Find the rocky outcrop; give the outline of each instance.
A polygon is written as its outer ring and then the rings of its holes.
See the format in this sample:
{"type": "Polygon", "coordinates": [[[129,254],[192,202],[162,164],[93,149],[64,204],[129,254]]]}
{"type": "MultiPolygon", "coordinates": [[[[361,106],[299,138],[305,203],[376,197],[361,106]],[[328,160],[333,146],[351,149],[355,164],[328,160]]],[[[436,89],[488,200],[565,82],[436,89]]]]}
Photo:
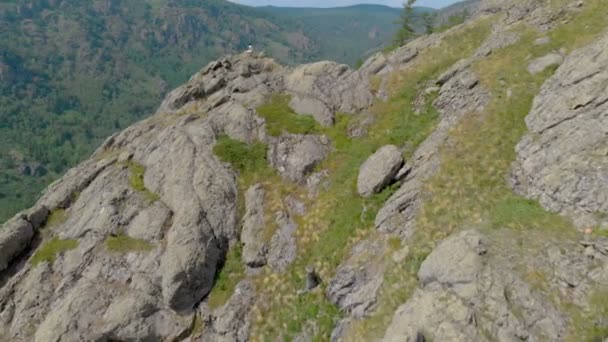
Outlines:
{"type": "Polygon", "coordinates": [[[301,96],[302,95],[294,95],[289,103],[291,109],[298,114],[303,115],[312,115],[317,122],[324,126],[333,126],[335,118],[335,114],[323,102],[319,100],[314,98],[301,96]]]}
{"type": "Polygon", "coordinates": [[[380,261],[384,251],[384,243],[381,241],[366,240],[356,245],[348,258],[338,269],[334,277],[327,288],[326,293],[327,298],[344,312],[355,318],[361,318],[371,311],[376,303],[377,298],[377,294],[384,280],[383,275],[384,271],[380,261]]]}
{"type": "Polygon", "coordinates": [[[190,337],[187,341],[193,342],[195,341],[244,342],[249,340],[249,330],[250,326],[248,317],[250,309],[255,301],[255,291],[254,286],[250,281],[244,280],[237,285],[233,295],[226,304],[214,310],[204,305],[199,309],[203,318],[203,325],[200,329],[202,333],[190,337]]]}
{"type": "Polygon", "coordinates": [[[227,58],[209,63],[206,67],[196,74],[184,85],[170,92],[163,101],[157,112],[173,112],[179,110],[189,103],[201,99],[209,99],[202,110],[206,111],[211,110],[228,101],[231,97],[241,103],[254,105],[263,103],[263,95],[279,91],[282,87],[280,73],[285,71],[271,59],[242,55],[234,58],[227,58]]]}
{"type": "Polygon", "coordinates": [[[515,236],[513,231],[485,236],[474,230],[467,230],[449,237],[439,244],[421,265],[418,275],[421,286],[407,302],[397,310],[383,340],[390,341],[416,340],[417,336],[432,340],[452,341],[469,340],[483,341],[504,340],[564,340],[569,324],[567,318],[548,297],[553,290],[559,293],[562,299],[584,304],[579,296],[582,291],[589,291],[589,286],[597,282],[606,284],[606,276],[600,279],[593,275],[605,268],[607,259],[593,260],[587,257],[583,246],[571,241],[556,240],[546,241],[539,246],[524,249],[515,247],[517,242],[504,243],[515,236]],[[586,275],[583,270],[590,266],[594,271],[586,275]],[[529,278],[538,276],[532,286],[529,278]],[[575,279],[572,283],[566,282],[568,278],[575,279]]]}
{"type": "Polygon", "coordinates": [[[277,138],[272,138],[268,152],[268,159],[270,164],[287,180],[298,183],[303,181],[305,176],[311,173],[317,165],[321,163],[330,151],[331,148],[329,139],[325,136],[307,135],[285,134],[277,138]]]}
{"type": "Polygon", "coordinates": [[[193,310],[210,291],[217,271],[230,242],[238,239],[237,198],[236,176],[230,166],[217,159],[212,150],[218,135],[226,134],[237,140],[248,142],[265,139],[264,123],[248,105],[235,99],[256,101],[280,85],[280,79],[273,75],[281,69],[268,59],[236,57],[211,64],[192,78],[188,84],[172,92],[162,104],[157,114],[107,139],[92,158],[68,172],[66,176],[49,187],[33,210],[17,217],[2,230],[0,241],[3,245],[0,260],[8,273],[3,275],[3,286],[0,290],[0,335],[15,341],[29,341],[129,339],[168,340],[182,338],[191,328],[193,310]],[[27,262],[14,263],[15,257],[32,255],[32,241],[38,238],[42,249],[52,237],[58,241],[72,241],[77,248],[53,251],[38,264],[27,262]],[[44,237],[36,235],[51,210],[65,209],[66,222],[56,222],[44,237]],[[111,239],[116,239],[119,247],[110,248],[111,239]]]}
{"type": "Polygon", "coordinates": [[[388,145],[382,147],[367,159],[360,168],[357,183],[357,190],[360,195],[364,197],[368,197],[382,190],[393,181],[398,172],[403,165],[403,159],[401,151],[395,145],[388,145]]]}
{"type": "Polygon", "coordinates": [[[258,267],[262,266],[266,263],[267,243],[264,239],[264,232],[266,225],[264,213],[264,201],[265,191],[261,184],[257,184],[248,189],[245,195],[245,205],[246,211],[243,220],[243,225],[241,235],[241,241],[243,245],[243,249],[242,254],[244,263],[250,267],[258,267]]]}
{"type": "Polygon", "coordinates": [[[601,39],[567,57],[564,63],[557,71],[543,86],[539,95],[535,98],[533,107],[526,119],[529,132],[517,146],[517,160],[514,166],[513,181],[516,191],[530,198],[538,199],[543,206],[552,211],[573,215],[581,229],[598,225],[597,219],[608,212],[608,140],[606,136],[608,129],[608,98],[606,94],[608,83],[608,35],[604,35],[601,39]]]}
{"type": "Polygon", "coordinates": [[[206,308],[205,300],[231,245],[243,242],[243,263],[253,269],[267,264],[274,271],[283,272],[297,256],[296,225],[291,215],[300,215],[307,209],[292,197],[286,209],[275,211],[276,231],[265,242],[264,188],[254,185],[245,195],[246,214],[242,221],[237,217],[238,196],[236,175],[232,167],[215,156],[213,150],[219,136],[224,134],[243,143],[261,142],[269,145],[267,160],[287,180],[317,187],[322,185],[325,173],[311,174],[331,150],[331,141],[325,136],[285,134],[277,138],[266,135],[264,119],[259,117],[254,108],[265,102],[270,94],[284,92],[294,95],[293,106],[330,126],[336,111],[358,111],[372,103],[365,76],[342,65],[322,63],[292,69],[280,66],[270,59],[251,54],[226,58],[210,64],[166,97],[155,115],[107,139],[89,160],[68,172],[65,177],[50,186],[33,209],[10,220],[0,233],[0,266],[2,286],[0,290],[0,336],[14,341],[149,340],[178,340],[190,335],[197,307],[204,318],[205,331],[199,336],[204,340],[245,341],[248,335],[248,313],[255,300],[253,286],[248,280],[239,284],[229,302],[217,310],[206,308]],[[65,222],[57,222],[42,235],[37,232],[53,210],[65,211],[65,222]],[[54,242],[36,264],[26,260],[50,242],[54,242]]]}
{"type": "Polygon", "coordinates": [[[479,84],[476,74],[469,68],[471,61],[463,60],[458,62],[439,77],[436,83],[441,85],[439,95],[433,104],[441,114],[440,120],[436,128],[415,152],[413,156],[405,165],[403,169],[406,175],[401,186],[384,205],[377,214],[375,222],[377,229],[384,233],[396,233],[404,237],[408,237],[413,233],[415,216],[421,203],[420,190],[425,180],[435,174],[440,164],[439,149],[448,137],[449,130],[465,114],[482,110],[489,101],[489,93],[479,84]]]}
{"type": "Polygon", "coordinates": [[[283,272],[295,259],[297,255],[297,247],[295,233],[297,229],[297,225],[286,212],[276,212],[275,221],[278,227],[277,230],[270,240],[267,259],[268,259],[268,265],[274,270],[278,272],[283,272]]]}
{"type": "Polygon", "coordinates": [[[0,231],[0,271],[4,271],[20,253],[27,249],[34,236],[34,230],[30,222],[23,218],[19,217],[15,217],[4,225],[0,231]]]}
{"type": "Polygon", "coordinates": [[[537,74],[542,72],[550,67],[557,67],[562,63],[564,59],[562,55],[558,53],[550,53],[546,55],[533,60],[528,67],[528,71],[532,74],[537,74]]]}
{"type": "Polygon", "coordinates": [[[322,124],[330,124],[336,112],[356,113],[370,106],[374,98],[369,89],[369,82],[365,74],[352,70],[347,66],[325,61],[299,66],[285,76],[285,90],[294,95],[295,100],[291,102],[292,109],[301,114],[312,114],[322,124]],[[321,113],[309,113],[312,109],[324,111],[321,113]]]}

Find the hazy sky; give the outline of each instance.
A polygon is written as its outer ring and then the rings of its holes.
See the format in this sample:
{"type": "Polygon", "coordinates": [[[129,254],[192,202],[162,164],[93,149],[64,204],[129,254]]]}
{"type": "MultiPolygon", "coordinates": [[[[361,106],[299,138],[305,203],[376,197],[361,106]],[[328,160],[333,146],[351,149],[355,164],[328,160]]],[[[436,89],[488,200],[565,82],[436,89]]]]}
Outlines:
{"type": "MultiPolygon", "coordinates": [[[[231,0],[234,2],[254,6],[273,5],[278,6],[301,7],[331,7],[346,6],[361,3],[370,3],[381,4],[395,7],[399,7],[403,4],[403,0],[231,0]]],[[[457,0],[418,0],[417,5],[420,6],[426,6],[438,8],[457,2],[457,0]]]]}

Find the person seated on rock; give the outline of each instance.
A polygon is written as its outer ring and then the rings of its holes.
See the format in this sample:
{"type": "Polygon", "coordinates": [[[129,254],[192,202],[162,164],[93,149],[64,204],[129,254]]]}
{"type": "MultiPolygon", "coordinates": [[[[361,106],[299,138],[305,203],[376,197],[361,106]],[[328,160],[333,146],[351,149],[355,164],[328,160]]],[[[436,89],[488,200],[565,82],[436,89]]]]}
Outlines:
{"type": "Polygon", "coordinates": [[[251,55],[253,53],[253,49],[252,45],[249,45],[247,51],[246,49],[245,53],[251,55]]]}

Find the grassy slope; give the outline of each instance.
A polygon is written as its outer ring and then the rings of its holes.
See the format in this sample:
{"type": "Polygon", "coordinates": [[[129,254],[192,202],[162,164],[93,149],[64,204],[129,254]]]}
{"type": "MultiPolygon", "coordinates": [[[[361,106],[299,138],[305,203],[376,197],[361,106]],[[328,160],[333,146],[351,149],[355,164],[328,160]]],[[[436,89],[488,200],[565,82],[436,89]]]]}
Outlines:
{"type": "MultiPolygon", "coordinates": [[[[439,173],[427,182],[425,192],[428,197],[418,218],[416,232],[410,244],[410,255],[405,264],[392,267],[386,277],[382,290],[381,309],[374,315],[361,323],[357,332],[362,333],[378,326],[385,327],[397,306],[408,298],[417,284],[416,273],[421,262],[439,241],[456,231],[473,227],[491,232],[498,229],[514,231],[515,236],[528,236],[529,240],[552,238],[575,238],[575,230],[568,221],[558,215],[546,212],[538,203],[516,196],[506,184],[511,164],[515,157],[515,146],[526,131],[524,119],[530,110],[533,98],[546,78],[552,74],[553,69],[534,77],[527,72],[526,67],[531,59],[563,47],[570,51],[587,43],[605,29],[606,10],[601,8],[601,1],[593,1],[586,4],[586,10],[567,24],[559,27],[548,34],[553,40],[548,46],[534,46],[533,41],[541,34],[521,27],[523,38],[515,45],[494,53],[488,58],[476,63],[474,69],[481,78],[482,85],[493,92],[493,101],[483,113],[471,114],[451,131],[452,143],[442,149],[442,166],[439,173]],[[506,95],[509,89],[513,92],[511,98],[506,95]]],[[[522,255],[534,256],[543,245],[528,243],[528,248],[520,251],[522,255]]],[[[588,332],[575,324],[573,336],[584,336],[588,332]]],[[[375,329],[379,334],[383,329],[375,329]]],[[[601,307],[595,311],[603,312],[601,307]]]]}
{"type": "MultiPolygon", "coordinates": [[[[363,237],[374,233],[373,222],[376,212],[395,189],[389,189],[368,199],[363,199],[357,195],[355,186],[359,165],[380,146],[390,143],[410,146],[412,150],[432,131],[438,115],[431,105],[426,106],[420,115],[415,115],[411,105],[424,83],[437,75],[459,59],[469,54],[481,43],[487,32],[487,24],[483,25],[465,30],[449,38],[445,44],[428,52],[420,59],[429,62],[409,70],[403,78],[410,82],[395,81],[393,95],[387,103],[378,101],[372,110],[377,119],[368,137],[360,139],[349,139],[345,134],[351,116],[339,115],[336,126],[331,128],[305,125],[307,132],[328,135],[334,143],[335,150],[319,169],[330,170],[330,187],[312,201],[305,196],[299,196],[310,208],[305,216],[296,218],[297,224],[298,258],[284,275],[267,272],[256,278],[260,297],[259,305],[254,308],[256,318],[252,333],[252,340],[263,340],[278,336],[290,339],[310,324],[317,326],[316,339],[327,340],[333,326],[342,314],[319,292],[295,295],[304,286],[303,271],[306,265],[315,265],[323,279],[329,280],[354,242],[363,237]],[[451,53],[445,54],[447,48],[451,53]]],[[[298,196],[305,191],[301,187],[283,182],[271,171],[241,173],[242,191],[251,184],[260,182],[279,194],[269,201],[270,213],[281,208],[281,199],[287,194],[298,196]]],[[[260,115],[264,116],[275,134],[281,131],[297,132],[302,129],[297,120],[288,120],[296,114],[287,109],[287,99],[277,95],[267,104],[259,108],[260,115]],[[283,118],[276,113],[284,113],[283,118]]]]}
{"type": "MultiPolygon", "coordinates": [[[[383,258],[388,271],[381,289],[378,310],[369,317],[355,324],[349,337],[355,340],[369,340],[382,335],[396,308],[407,300],[417,285],[416,274],[421,263],[439,241],[454,232],[474,226],[491,234],[498,231],[526,236],[530,239],[572,239],[576,234],[570,222],[541,208],[538,203],[516,196],[507,185],[508,172],[515,157],[514,147],[526,131],[524,119],[530,109],[533,98],[553,69],[534,77],[526,72],[526,66],[530,59],[558,48],[564,48],[570,51],[587,43],[605,28],[605,13],[599,0],[588,2],[584,12],[548,34],[553,39],[549,45],[535,46],[532,42],[541,34],[521,27],[522,41],[474,65],[483,85],[493,93],[493,102],[481,113],[471,113],[450,132],[452,143],[441,151],[442,169],[425,184],[426,200],[417,221],[418,228],[409,247],[410,251],[405,262],[396,264],[388,254],[383,258]],[[511,97],[506,96],[508,88],[513,93],[511,97]]],[[[391,99],[386,103],[375,103],[373,110],[377,120],[366,139],[350,140],[343,134],[349,118],[340,116],[336,127],[328,129],[316,127],[313,132],[329,134],[336,146],[336,150],[321,167],[331,170],[331,187],[312,203],[308,201],[309,213],[298,219],[298,258],[285,274],[265,273],[256,279],[260,298],[254,310],[255,318],[251,337],[255,340],[271,340],[279,336],[288,340],[306,328],[314,327],[315,340],[326,340],[341,314],[320,292],[297,294],[304,286],[303,271],[306,265],[315,265],[324,280],[330,279],[352,245],[363,238],[374,236],[373,219],[377,210],[394,190],[390,189],[367,200],[356,195],[355,183],[358,166],[379,146],[389,143],[417,146],[433,128],[437,115],[429,105],[421,116],[414,115],[411,108],[420,84],[432,79],[459,59],[471,54],[489,32],[489,22],[479,22],[473,27],[453,33],[442,46],[425,52],[416,66],[393,78],[391,99]],[[364,206],[368,210],[362,215],[364,206]]],[[[593,323],[608,309],[603,300],[594,300],[593,312],[582,314],[575,308],[573,314],[572,336],[598,337],[605,331],[593,323]]],[[[301,190],[292,185],[282,183],[271,173],[258,173],[254,180],[265,182],[285,193],[296,193],[301,190]]],[[[271,120],[275,112],[290,113],[280,98],[276,98],[262,109],[262,115],[271,120]]],[[[550,291],[541,273],[536,276],[525,275],[539,290],[550,291]]],[[[533,257],[543,245],[530,243],[520,252],[533,257]]],[[[389,252],[401,248],[400,242],[394,241],[389,252]]],[[[288,130],[287,123],[272,122],[288,130]]],[[[592,299],[605,293],[599,288],[592,299]]]]}

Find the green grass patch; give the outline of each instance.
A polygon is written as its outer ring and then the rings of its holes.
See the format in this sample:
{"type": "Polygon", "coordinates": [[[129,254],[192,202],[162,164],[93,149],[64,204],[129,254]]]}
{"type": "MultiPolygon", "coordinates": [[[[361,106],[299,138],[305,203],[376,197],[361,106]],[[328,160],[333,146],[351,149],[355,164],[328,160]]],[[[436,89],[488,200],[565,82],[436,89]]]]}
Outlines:
{"type": "Polygon", "coordinates": [[[52,264],[56,259],[56,256],[67,251],[75,249],[78,247],[78,241],[69,239],[70,240],[62,240],[56,237],[41,245],[31,258],[30,262],[34,268],[39,264],[43,262],[48,262],[52,264]]]}
{"type": "Polygon", "coordinates": [[[571,341],[584,341],[589,342],[604,341],[604,339],[608,337],[608,289],[604,289],[600,290],[597,290],[590,295],[588,299],[590,310],[584,313],[580,312],[576,312],[573,321],[573,327],[570,338],[571,341]]]}
{"type": "Polygon", "coordinates": [[[124,164],[130,169],[130,175],[129,179],[131,187],[135,190],[141,193],[144,197],[149,203],[153,203],[159,200],[160,196],[146,188],[144,181],[145,170],[144,166],[133,161],[129,161],[124,164]]]}
{"type": "Polygon", "coordinates": [[[310,134],[318,132],[318,125],[313,117],[309,115],[300,115],[296,113],[288,106],[291,99],[290,95],[274,94],[266,103],[257,108],[257,113],[262,117],[266,119],[266,129],[268,134],[272,136],[278,136],[285,132],[295,134],[310,134]]]}
{"type": "MultiPolygon", "coordinates": [[[[432,80],[458,60],[471,54],[481,43],[488,32],[488,23],[484,22],[477,26],[471,26],[446,39],[443,45],[425,52],[418,59],[419,63],[388,82],[391,98],[386,102],[378,101],[371,109],[376,120],[370,127],[368,137],[353,140],[347,137],[346,130],[351,117],[338,114],[335,127],[319,128],[319,132],[329,136],[336,148],[319,168],[330,170],[329,189],[323,192],[311,203],[307,214],[298,221],[298,258],[284,274],[269,273],[261,277],[259,286],[268,299],[264,300],[264,307],[256,307],[256,320],[252,328],[252,339],[271,340],[279,336],[289,341],[308,326],[316,326],[314,340],[328,340],[334,326],[341,317],[341,313],[322,295],[311,294],[297,295],[305,286],[305,267],[314,264],[322,279],[329,280],[354,243],[364,237],[374,233],[373,223],[377,212],[399,186],[394,186],[363,200],[356,191],[356,183],[360,165],[378,148],[387,144],[393,144],[408,147],[408,157],[433,130],[439,115],[431,104],[435,97],[429,95],[420,113],[416,114],[413,108],[413,102],[432,80]]],[[[415,268],[423,261],[421,254],[412,253],[406,267],[415,268]]]]}
{"type": "Polygon", "coordinates": [[[537,201],[531,200],[514,195],[512,196],[505,195],[503,198],[496,202],[494,206],[489,209],[489,217],[491,221],[490,225],[494,228],[525,229],[544,229],[554,227],[568,228],[570,224],[565,218],[546,211],[537,201]]]}
{"type": "Polygon", "coordinates": [[[213,151],[222,161],[230,163],[235,169],[242,173],[255,173],[267,168],[267,159],[266,155],[267,151],[267,147],[265,144],[257,142],[250,145],[246,143],[235,140],[226,135],[222,135],[218,139],[213,151]]]}
{"type": "Polygon", "coordinates": [[[57,208],[57,209],[52,210],[44,226],[44,228],[51,228],[59,225],[63,223],[67,220],[68,217],[65,209],[61,208],[57,208]]]}
{"type": "Polygon", "coordinates": [[[224,305],[232,295],[236,286],[245,276],[242,258],[242,247],[240,244],[236,244],[229,249],[223,266],[216,276],[214,285],[208,296],[208,306],[213,309],[224,305]]]}
{"type": "Polygon", "coordinates": [[[196,312],[193,319],[191,332],[190,336],[196,336],[204,331],[205,325],[205,324],[201,315],[197,313],[196,312]]]}
{"type": "Polygon", "coordinates": [[[153,250],[154,246],[146,241],[138,239],[133,238],[126,235],[120,235],[116,236],[111,236],[106,239],[106,247],[108,251],[116,253],[143,252],[147,252],[153,250]]]}

